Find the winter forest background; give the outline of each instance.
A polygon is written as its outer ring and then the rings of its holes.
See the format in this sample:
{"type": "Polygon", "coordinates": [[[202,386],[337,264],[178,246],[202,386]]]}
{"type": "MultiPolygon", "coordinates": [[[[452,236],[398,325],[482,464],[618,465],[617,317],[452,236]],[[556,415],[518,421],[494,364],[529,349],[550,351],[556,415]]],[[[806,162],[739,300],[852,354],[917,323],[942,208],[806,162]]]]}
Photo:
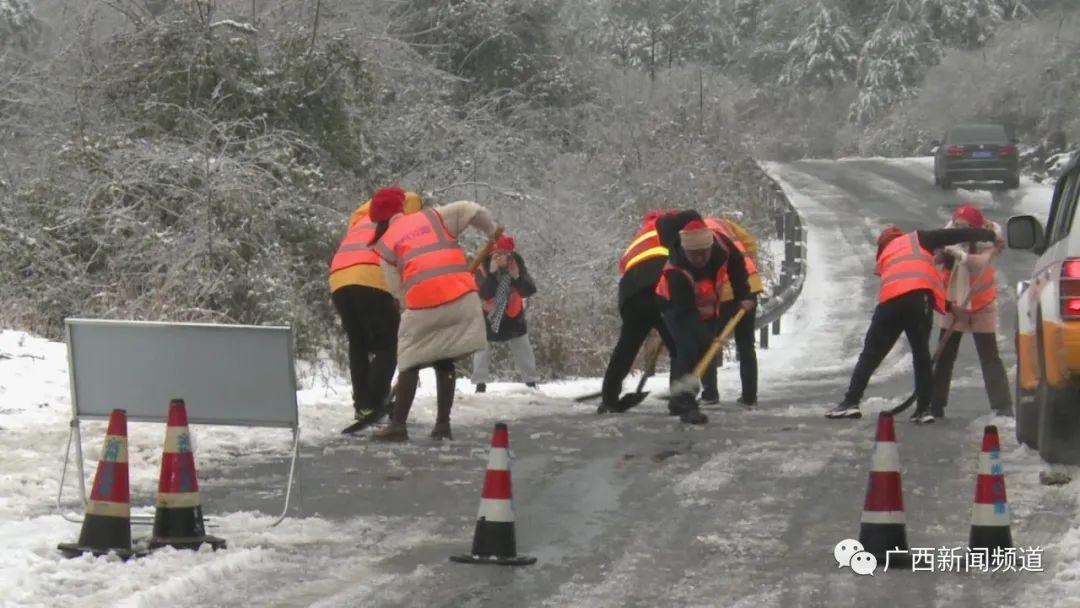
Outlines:
{"type": "Polygon", "coordinates": [[[60,339],[64,316],[287,324],[294,326],[302,356],[342,352],[343,336],[329,302],[325,271],[351,211],[375,188],[392,182],[424,193],[431,204],[470,198],[490,207],[515,236],[540,289],[528,310],[533,341],[547,374],[598,373],[617,329],[615,260],[645,209],[688,206],[737,216],[762,236],[769,234],[751,159],[926,154],[951,122],[975,118],[1004,123],[1025,147],[1035,172],[1042,157],[1080,138],[1080,63],[1080,1],[1062,0],[89,0],[0,0],[0,323],[60,339]]]}

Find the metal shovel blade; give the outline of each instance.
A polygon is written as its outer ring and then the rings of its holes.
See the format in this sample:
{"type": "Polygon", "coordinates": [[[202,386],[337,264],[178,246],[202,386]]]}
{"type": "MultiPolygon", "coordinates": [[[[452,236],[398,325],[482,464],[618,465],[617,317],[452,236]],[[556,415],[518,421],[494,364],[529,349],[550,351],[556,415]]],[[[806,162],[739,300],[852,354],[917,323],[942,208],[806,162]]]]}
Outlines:
{"type": "Polygon", "coordinates": [[[649,393],[649,391],[640,391],[638,392],[628,393],[620,397],[618,404],[619,411],[626,411],[642,403],[649,393]]]}

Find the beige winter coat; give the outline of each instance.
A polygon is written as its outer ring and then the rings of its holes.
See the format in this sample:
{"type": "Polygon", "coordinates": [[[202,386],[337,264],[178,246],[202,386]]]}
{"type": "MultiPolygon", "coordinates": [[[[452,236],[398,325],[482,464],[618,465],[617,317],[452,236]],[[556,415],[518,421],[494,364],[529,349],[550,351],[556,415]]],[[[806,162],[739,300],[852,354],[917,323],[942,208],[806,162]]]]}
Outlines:
{"type": "MultiPolygon", "coordinates": [[[[956,319],[955,331],[960,332],[985,333],[996,333],[998,322],[997,298],[988,305],[976,311],[971,311],[961,307],[968,295],[970,277],[978,277],[990,263],[990,257],[995,250],[1000,251],[993,243],[978,243],[974,253],[963,251],[962,260],[955,262],[950,282],[946,287],[946,296],[951,305],[951,312],[944,315],[938,315],[941,329],[947,330],[956,319]]],[[[985,227],[994,230],[1000,237],[1003,233],[1001,226],[997,223],[988,221],[985,227]]],[[[950,256],[942,250],[939,255],[950,256]]],[[[947,227],[952,227],[951,222],[947,227]]]]}
{"type": "MultiPolygon", "coordinates": [[[[484,349],[487,345],[486,327],[481,302],[476,292],[471,292],[454,301],[435,308],[403,310],[399,328],[397,352],[399,370],[426,366],[443,359],[452,359],[484,349]]],[[[490,237],[496,230],[496,225],[487,209],[471,201],[459,201],[435,208],[450,234],[456,238],[470,225],[490,237]]],[[[381,264],[390,291],[401,303],[401,270],[383,259],[381,264]]]]}

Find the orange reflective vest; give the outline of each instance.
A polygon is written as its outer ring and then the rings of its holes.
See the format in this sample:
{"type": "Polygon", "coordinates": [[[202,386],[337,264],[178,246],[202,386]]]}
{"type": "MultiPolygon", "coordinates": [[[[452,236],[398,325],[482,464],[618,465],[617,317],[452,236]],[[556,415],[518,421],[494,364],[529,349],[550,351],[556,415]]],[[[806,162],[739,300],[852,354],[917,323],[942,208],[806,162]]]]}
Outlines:
{"type": "MultiPolygon", "coordinates": [[[[978,273],[969,273],[969,282],[970,296],[966,309],[972,312],[980,310],[993,303],[996,297],[996,283],[995,270],[991,264],[978,273]]],[[[944,268],[941,272],[943,284],[947,287],[950,283],[952,271],[944,268]]],[[[958,307],[962,302],[955,303],[958,307]]]]}
{"type": "Polygon", "coordinates": [[[919,290],[930,290],[933,294],[935,308],[941,312],[945,312],[945,299],[944,288],[932,254],[923,247],[918,239],[917,233],[913,231],[895,238],[884,248],[877,260],[876,272],[882,280],[877,302],[882,303],[907,293],[919,290]]]}
{"type": "MultiPolygon", "coordinates": [[[[742,254],[744,259],[744,265],[746,269],[751,293],[756,294],[764,291],[763,283],[757,266],[752,257],[748,254],[744,243],[738,239],[725,220],[719,220],[708,217],[705,222],[716,234],[726,236],[742,254]]],[[[722,285],[720,301],[725,302],[733,300],[734,296],[733,288],[729,280],[722,285]]]]}
{"type": "Polygon", "coordinates": [[[336,253],[331,261],[330,268],[331,273],[356,265],[365,264],[379,267],[379,257],[369,244],[375,232],[376,226],[369,218],[365,216],[352,225],[340,243],[336,253]]]}
{"type": "MultiPolygon", "coordinates": [[[[517,318],[522,313],[524,306],[524,301],[516,289],[512,287],[506,309],[505,314],[506,318],[517,318]]],[[[495,304],[495,298],[489,298],[483,304],[483,309],[485,314],[489,314],[494,310],[495,304]]]]}
{"type": "Polygon", "coordinates": [[[468,293],[478,291],[475,279],[469,271],[466,255],[446,228],[440,215],[433,209],[426,209],[417,213],[399,216],[391,222],[387,231],[375,246],[376,251],[381,258],[398,268],[401,274],[405,305],[409,309],[421,309],[438,307],[456,300],[468,293]]]}
{"type": "Polygon", "coordinates": [[[665,300],[671,300],[670,286],[667,279],[668,271],[674,270],[682,273],[694,288],[695,292],[695,304],[701,320],[710,320],[715,318],[719,315],[720,287],[724,281],[728,281],[726,266],[719,269],[713,278],[695,279],[690,271],[667,262],[663,269],[655,293],[665,300]]]}
{"type": "Polygon", "coordinates": [[[658,257],[666,258],[669,254],[668,248],[661,246],[656,227],[656,221],[653,220],[642,225],[634,237],[631,243],[621,256],[619,262],[619,271],[621,276],[634,266],[646,260],[658,257]]]}
{"type": "MultiPolygon", "coordinates": [[[[505,315],[508,318],[517,318],[522,312],[524,308],[524,301],[516,287],[511,286],[510,295],[506,306],[505,315]]],[[[493,297],[483,301],[483,309],[485,314],[489,314],[494,310],[495,304],[495,298],[493,297]]],[[[485,274],[484,270],[478,270],[482,279],[485,274]]]]}

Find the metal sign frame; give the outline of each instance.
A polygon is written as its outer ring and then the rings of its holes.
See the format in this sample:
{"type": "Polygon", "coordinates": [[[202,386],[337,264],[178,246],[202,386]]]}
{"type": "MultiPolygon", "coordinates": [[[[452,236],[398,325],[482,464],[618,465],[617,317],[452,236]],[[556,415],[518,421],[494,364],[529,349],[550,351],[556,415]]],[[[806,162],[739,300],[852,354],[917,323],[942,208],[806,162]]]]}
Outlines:
{"type": "MultiPolygon", "coordinates": [[[[72,318],[65,319],[72,415],[56,506],[65,519],[78,523],[83,519],[68,517],[62,506],[69,461],[74,443],[79,495],[84,507],[88,504],[82,447],[81,420],[106,420],[114,407],[132,406],[128,420],[167,423],[167,402],[174,397],[188,398],[176,386],[192,387],[199,398],[189,403],[189,423],[198,424],[286,428],[292,431],[291,459],[282,512],[270,527],[278,525],[287,516],[299,455],[299,419],[293,335],[290,327],[153,322],[72,318]],[[81,347],[79,336],[92,336],[99,349],[108,347],[108,354],[81,347]],[[168,348],[157,343],[169,337],[168,348]]],[[[132,523],[150,524],[153,517],[131,516],[132,523]]]]}

